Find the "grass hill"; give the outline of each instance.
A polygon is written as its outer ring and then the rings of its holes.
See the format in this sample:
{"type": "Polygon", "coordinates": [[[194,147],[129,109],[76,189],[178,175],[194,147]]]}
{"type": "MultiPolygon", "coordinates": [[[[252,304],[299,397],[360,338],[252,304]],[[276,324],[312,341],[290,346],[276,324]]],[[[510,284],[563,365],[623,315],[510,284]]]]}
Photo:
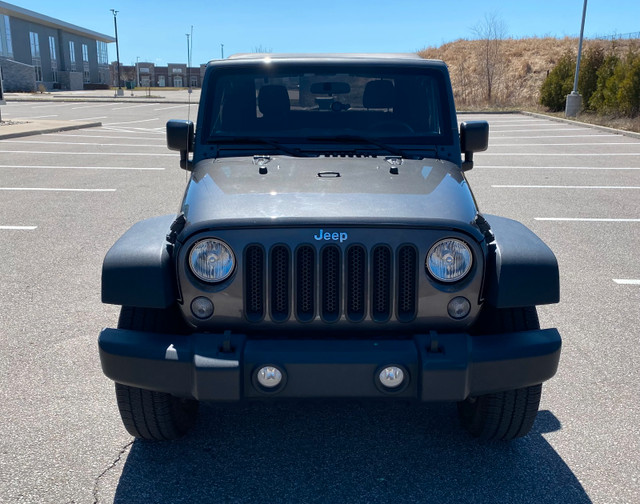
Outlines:
{"type": "MultiPolygon", "coordinates": [[[[449,67],[456,101],[458,108],[476,110],[490,108],[513,108],[533,110],[544,110],[539,104],[540,89],[545,78],[565,52],[578,53],[578,38],[547,38],[533,38],[489,40],[457,40],[438,47],[430,47],[417,52],[421,57],[444,60],[449,67]],[[489,84],[491,88],[490,97],[487,89],[489,84]]],[[[631,48],[640,49],[640,39],[617,39],[613,40],[593,39],[584,39],[583,53],[596,45],[602,47],[606,53],[614,52],[622,57],[631,48]]]]}

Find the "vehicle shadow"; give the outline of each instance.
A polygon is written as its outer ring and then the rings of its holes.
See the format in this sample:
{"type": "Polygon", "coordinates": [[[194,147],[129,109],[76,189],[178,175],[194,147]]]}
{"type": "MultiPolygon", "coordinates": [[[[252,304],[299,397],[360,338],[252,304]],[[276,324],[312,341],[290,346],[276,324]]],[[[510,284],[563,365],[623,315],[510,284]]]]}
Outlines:
{"type": "Polygon", "coordinates": [[[227,406],[203,405],[198,423],[192,433],[180,440],[168,443],[135,442],[126,461],[115,495],[115,503],[274,502],[386,502],[457,503],[461,502],[576,503],[591,502],[575,476],[541,434],[560,429],[560,422],[548,411],[540,411],[530,436],[510,443],[481,443],[471,438],[459,427],[454,406],[449,404],[362,403],[326,401],[307,403],[253,403],[227,406]]]}

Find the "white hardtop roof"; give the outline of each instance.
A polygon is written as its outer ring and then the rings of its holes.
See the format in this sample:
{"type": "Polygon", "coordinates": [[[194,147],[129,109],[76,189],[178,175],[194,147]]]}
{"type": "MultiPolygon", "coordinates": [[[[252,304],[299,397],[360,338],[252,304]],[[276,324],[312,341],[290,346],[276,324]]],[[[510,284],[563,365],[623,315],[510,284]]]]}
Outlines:
{"type": "Polygon", "coordinates": [[[269,58],[274,59],[365,59],[423,59],[415,53],[238,53],[228,57],[228,59],[265,59],[269,58]]]}

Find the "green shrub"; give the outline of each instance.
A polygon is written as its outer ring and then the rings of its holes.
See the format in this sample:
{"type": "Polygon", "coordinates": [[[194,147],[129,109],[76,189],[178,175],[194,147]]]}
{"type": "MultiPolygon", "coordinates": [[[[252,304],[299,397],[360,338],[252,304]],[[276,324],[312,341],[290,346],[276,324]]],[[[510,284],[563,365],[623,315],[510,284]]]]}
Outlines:
{"type": "Polygon", "coordinates": [[[615,88],[616,82],[614,78],[614,73],[621,60],[614,54],[607,55],[597,72],[597,82],[596,89],[591,96],[588,103],[590,109],[594,110],[600,113],[614,112],[617,107],[615,98],[613,88],[615,88]]]}
{"type": "Polygon", "coordinates": [[[541,89],[540,100],[540,104],[547,107],[553,111],[560,111],[565,109],[566,96],[573,90],[573,84],[576,60],[572,53],[568,52],[561,57],[556,65],[550,72],[543,83],[541,89]]]}
{"type": "Polygon", "coordinates": [[[586,50],[581,60],[578,84],[578,90],[582,96],[585,109],[592,109],[590,102],[591,98],[596,91],[598,82],[598,78],[597,73],[599,69],[605,61],[605,53],[603,48],[599,46],[595,46],[586,50]]]}
{"type": "Polygon", "coordinates": [[[614,73],[614,78],[620,79],[617,85],[617,103],[619,111],[626,116],[634,117],[640,113],[640,54],[634,52],[630,52],[624,61],[619,64],[614,73]]]}

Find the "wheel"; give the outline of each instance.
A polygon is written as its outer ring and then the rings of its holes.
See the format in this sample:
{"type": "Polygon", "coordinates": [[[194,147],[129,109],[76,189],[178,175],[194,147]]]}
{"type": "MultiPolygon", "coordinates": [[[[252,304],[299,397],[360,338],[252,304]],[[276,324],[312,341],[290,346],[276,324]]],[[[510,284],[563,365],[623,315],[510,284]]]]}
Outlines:
{"type": "MultiPolygon", "coordinates": [[[[179,398],[166,393],[147,390],[122,384],[116,382],[115,387],[118,407],[124,426],[130,434],[137,438],[149,440],[171,440],[181,437],[191,428],[195,421],[199,404],[197,400],[179,398]]],[[[173,310],[159,310],[142,308],[122,307],[117,328],[159,332],[187,332],[180,321],[179,315],[173,310]]]]}
{"type": "MultiPolygon", "coordinates": [[[[473,436],[486,440],[501,440],[506,441],[527,435],[531,429],[536,417],[541,396],[542,385],[539,384],[519,389],[470,397],[463,401],[458,403],[458,412],[462,424],[473,436]]],[[[539,323],[535,307],[520,308],[494,310],[488,309],[481,316],[476,327],[476,334],[484,334],[539,329],[539,323]]]]}

